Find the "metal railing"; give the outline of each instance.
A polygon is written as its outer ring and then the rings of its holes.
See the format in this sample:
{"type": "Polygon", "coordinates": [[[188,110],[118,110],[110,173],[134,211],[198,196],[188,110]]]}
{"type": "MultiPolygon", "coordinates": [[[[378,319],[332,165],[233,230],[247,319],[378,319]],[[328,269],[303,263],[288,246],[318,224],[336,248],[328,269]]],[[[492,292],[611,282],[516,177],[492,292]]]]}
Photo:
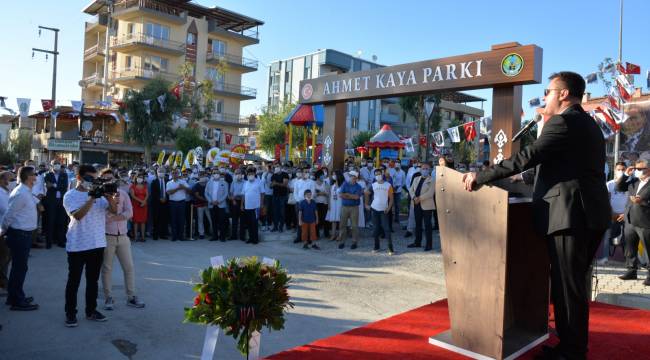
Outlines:
{"type": "Polygon", "coordinates": [[[102,86],[103,82],[103,74],[95,73],[89,76],[88,76],[83,79],[83,82],[86,87],[89,86],[93,85],[102,86]]]}
{"type": "Polygon", "coordinates": [[[119,11],[136,7],[141,8],[147,9],[163,13],[167,15],[181,18],[185,18],[185,13],[180,10],[180,9],[160,3],[156,1],[150,0],[123,0],[117,1],[114,5],[114,11],[119,12],[119,11]]]}
{"type": "Polygon", "coordinates": [[[175,81],[179,79],[181,75],[163,71],[146,69],[137,67],[132,68],[127,68],[116,71],[113,72],[112,77],[115,81],[117,81],[134,78],[154,79],[155,78],[160,77],[166,80],[175,81]]]}
{"type": "Polygon", "coordinates": [[[217,20],[213,19],[208,19],[208,32],[223,33],[232,34],[241,36],[257,40],[259,40],[259,32],[257,27],[253,27],[245,30],[239,31],[224,28],[219,25],[217,20]]]}
{"type": "Polygon", "coordinates": [[[92,46],[84,51],[84,58],[98,54],[100,55],[104,55],[105,44],[100,43],[92,46]]]}
{"type": "Polygon", "coordinates": [[[217,92],[223,92],[227,93],[236,94],[248,97],[256,97],[257,90],[253,88],[248,87],[234,84],[224,83],[213,83],[213,90],[217,92]]]}
{"type": "Polygon", "coordinates": [[[185,44],[180,42],[164,39],[157,38],[143,33],[135,33],[131,34],[127,34],[120,37],[113,37],[111,40],[111,46],[124,46],[134,44],[141,44],[153,46],[169,50],[180,52],[184,52],[185,44]]]}
{"type": "Polygon", "coordinates": [[[235,114],[217,113],[213,112],[208,121],[227,123],[235,125],[243,125],[247,126],[250,125],[249,118],[240,116],[235,114]]]}
{"type": "Polygon", "coordinates": [[[258,61],[243,57],[230,54],[221,54],[210,52],[208,52],[206,56],[206,61],[210,62],[211,61],[216,61],[223,60],[230,64],[251,68],[257,70],[258,68],[258,61]]]}
{"type": "Polygon", "coordinates": [[[91,28],[98,25],[105,26],[107,25],[108,20],[107,15],[95,15],[92,21],[85,22],[85,29],[86,31],[91,28]]]}

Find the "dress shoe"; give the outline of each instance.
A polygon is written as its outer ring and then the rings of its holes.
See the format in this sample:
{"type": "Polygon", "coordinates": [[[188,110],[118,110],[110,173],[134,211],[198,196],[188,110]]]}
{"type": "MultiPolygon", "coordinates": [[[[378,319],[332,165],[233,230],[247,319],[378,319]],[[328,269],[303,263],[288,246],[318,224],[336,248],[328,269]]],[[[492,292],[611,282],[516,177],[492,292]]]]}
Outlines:
{"type": "Polygon", "coordinates": [[[406,238],[410,237],[411,235],[412,237],[412,233],[409,231],[407,231],[404,236],[406,238]]]}
{"type": "Polygon", "coordinates": [[[648,275],[648,277],[644,280],[643,285],[648,286],[650,286],[650,275],[648,275]]]}
{"type": "Polygon", "coordinates": [[[11,306],[10,310],[15,311],[33,311],[38,309],[40,307],[36,304],[28,303],[24,302],[20,304],[15,304],[11,306]]]}
{"type": "MultiPolygon", "coordinates": [[[[23,301],[23,303],[28,303],[28,304],[33,302],[34,300],[34,298],[30,296],[31,297],[26,297],[23,301]]],[[[8,299],[5,303],[5,305],[13,305],[8,299]]]]}
{"type": "Polygon", "coordinates": [[[407,248],[420,248],[421,246],[421,245],[414,243],[410,243],[412,244],[407,245],[407,248]]]}
{"type": "Polygon", "coordinates": [[[426,247],[422,250],[426,252],[433,250],[432,249],[432,247],[430,246],[424,246],[426,247]]]}
{"type": "Polygon", "coordinates": [[[619,279],[624,280],[633,280],[637,279],[637,271],[636,269],[632,269],[630,270],[629,270],[624,274],[620,276],[619,275],[619,279]]]}

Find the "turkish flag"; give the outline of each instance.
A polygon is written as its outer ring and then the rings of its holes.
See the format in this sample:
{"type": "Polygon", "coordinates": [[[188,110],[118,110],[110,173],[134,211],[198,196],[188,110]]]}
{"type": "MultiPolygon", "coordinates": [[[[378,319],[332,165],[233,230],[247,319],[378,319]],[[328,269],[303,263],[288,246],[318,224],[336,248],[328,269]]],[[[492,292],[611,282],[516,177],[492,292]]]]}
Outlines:
{"type": "Polygon", "coordinates": [[[280,144],[276,144],[275,147],[274,156],[277,161],[280,161],[281,155],[281,148],[280,144]]]}
{"type": "Polygon", "coordinates": [[[607,124],[612,128],[612,130],[616,132],[620,130],[620,125],[616,123],[616,121],[604,110],[600,107],[598,107],[594,110],[597,115],[600,115],[602,119],[604,119],[607,124]]]}
{"type": "Polygon", "coordinates": [[[613,96],[609,95],[608,96],[608,100],[611,107],[616,109],[616,110],[620,111],[620,108],[618,102],[613,96]]]}
{"type": "Polygon", "coordinates": [[[625,73],[629,75],[632,74],[640,74],[640,66],[630,63],[626,62],[626,71],[625,73]]]}
{"type": "Polygon", "coordinates": [[[619,73],[627,75],[627,70],[621,63],[617,63],[617,65],[616,66],[619,73]]]}
{"type": "Polygon", "coordinates": [[[181,97],[180,90],[181,92],[181,88],[180,84],[176,86],[172,89],[172,93],[179,101],[181,97]]]}
{"type": "Polygon", "coordinates": [[[53,101],[51,100],[41,100],[42,104],[43,111],[50,111],[53,107],[53,101]]]}
{"type": "Polygon", "coordinates": [[[427,135],[421,135],[419,139],[419,144],[422,146],[426,146],[427,141],[426,136],[427,135]]]}
{"type": "Polygon", "coordinates": [[[476,136],[475,124],[474,122],[470,122],[470,123],[463,124],[464,129],[465,139],[468,141],[472,141],[476,136]]]}
{"type": "Polygon", "coordinates": [[[225,134],[225,140],[227,145],[231,145],[230,144],[232,140],[232,134],[226,133],[225,134]]]}

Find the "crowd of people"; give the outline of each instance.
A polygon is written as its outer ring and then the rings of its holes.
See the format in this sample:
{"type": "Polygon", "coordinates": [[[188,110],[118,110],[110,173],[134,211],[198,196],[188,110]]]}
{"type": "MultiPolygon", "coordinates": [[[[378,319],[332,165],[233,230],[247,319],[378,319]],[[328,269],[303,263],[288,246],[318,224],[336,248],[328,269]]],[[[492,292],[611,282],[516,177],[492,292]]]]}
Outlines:
{"type": "Polygon", "coordinates": [[[116,305],[112,291],[112,267],[116,256],[123,271],[127,306],[142,308],[146,305],[137,297],[131,243],[162,240],[185,241],[205,239],[223,242],[235,240],[257,245],[263,232],[295,232],[295,242],[307,249],[319,250],[318,240],[336,241],[339,249],[358,249],[361,228],[372,228],[373,251],[381,252],[381,240],[385,240],[388,255],[396,254],[393,244],[394,223],[400,230],[400,214],[409,213],[405,236],[415,238],[408,248],[433,249],[433,232],[436,228],[433,169],[431,163],[415,161],[403,169],[399,160],[383,159],[378,167],[372,160],[348,158],[343,168],[330,173],[327,168],[300,164],[271,162],[246,164],[236,167],[224,164],[211,167],[170,168],[156,163],[125,168],[112,164],[107,166],[71,163],[64,166],[57,160],[36,165],[32,160],[6,167],[0,173],[0,284],[12,310],[27,311],[39,309],[36,300],[24,294],[23,287],[27,272],[30,248],[65,247],[68,263],[68,277],[65,292],[66,327],[77,327],[77,294],[82,274],[86,276],[85,315],[90,321],[106,321],[106,317],[96,309],[101,277],[105,310],[113,310],[116,305]]]}

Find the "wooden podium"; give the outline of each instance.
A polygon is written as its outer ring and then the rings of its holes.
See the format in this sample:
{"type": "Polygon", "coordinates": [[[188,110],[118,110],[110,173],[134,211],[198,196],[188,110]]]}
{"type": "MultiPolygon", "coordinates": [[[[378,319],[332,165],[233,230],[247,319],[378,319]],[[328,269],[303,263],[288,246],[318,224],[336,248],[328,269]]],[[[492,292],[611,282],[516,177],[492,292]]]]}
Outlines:
{"type": "MultiPolygon", "coordinates": [[[[508,190],[494,186],[485,186],[474,192],[464,190],[462,179],[463,174],[449,168],[436,167],[436,197],[447,292],[451,329],[430,338],[430,343],[475,359],[514,359],[548,338],[549,278],[549,263],[545,240],[533,231],[531,199],[509,197],[508,190]]],[[[503,182],[502,187],[511,187],[508,182],[503,182]]]]}

